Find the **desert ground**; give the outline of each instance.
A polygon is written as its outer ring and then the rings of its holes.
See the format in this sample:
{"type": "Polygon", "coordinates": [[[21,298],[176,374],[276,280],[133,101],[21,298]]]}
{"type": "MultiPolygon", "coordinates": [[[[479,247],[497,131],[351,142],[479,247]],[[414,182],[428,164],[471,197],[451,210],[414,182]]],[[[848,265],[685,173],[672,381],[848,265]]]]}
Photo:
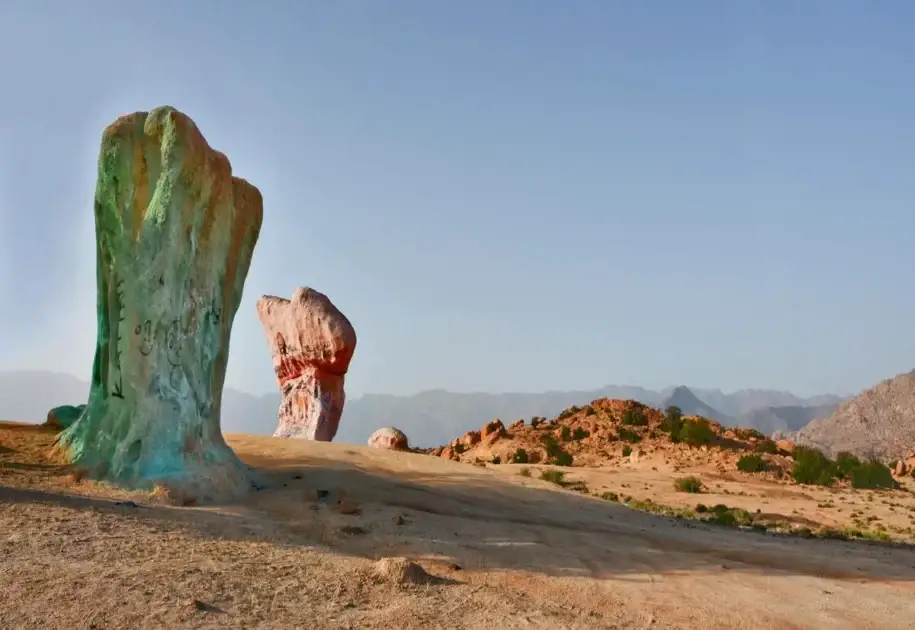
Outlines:
{"type": "Polygon", "coordinates": [[[844,524],[857,512],[897,530],[911,526],[915,505],[911,481],[903,490],[876,492],[786,486],[724,473],[710,467],[673,465],[648,457],[598,468],[569,468],[568,479],[582,482],[592,494],[583,494],[520,473],[523,467],[536,474],[538,466],[498,465],[476,466],[419,454],[392,452],[347,445],[240,435],[227,435],[229,443],[262,480],[263,489],[232,505],[174,507],[150,493],[128,492],[82,480],[47,457],[56,432],[41,426],[0,423],[0,628],[471,628],[475,630],[514,628],[810,628],[887,630],[910,627],[915,619],[915,550],[897,543],[832,540],[738,529],[646,513],[592,495],[608,491],[674,506],[723,503],[815,525],[844,524]],[[404,557],[422,566],[431,578],[410,581],[377,560],[404,557]],[[684,474],[697,474],[709,490],[699,495],[674,492],[672,478],[684,474]]]}

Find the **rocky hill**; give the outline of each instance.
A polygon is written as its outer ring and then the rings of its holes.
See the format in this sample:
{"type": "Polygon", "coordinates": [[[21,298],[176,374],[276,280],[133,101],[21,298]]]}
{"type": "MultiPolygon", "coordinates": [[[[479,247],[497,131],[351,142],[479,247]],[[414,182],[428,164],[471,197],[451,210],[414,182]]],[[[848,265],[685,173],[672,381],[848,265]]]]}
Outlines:
{"type": "Polygon", "coordinates": [[[442,447],[416,450],[441,458],[469,463],[508,463],[553,464],[576,467],[599,467],[624,460],[635,461],[644,456],[664,455],[669,460],[694,465],[700,460],[713,465],[722,472],[733,471],[740,456],[756,452],[766,460],[768,476],[783,478],[793,465],[789,455],[794,446],[788,442],[775,443],[753,429],[727,428],[716,422],[697,416],[685,416],[677,423],[678,429],[671,434],[669,421],[661,411],[632,400],[598,399],[583,407],[571,407],[551,420],[536,418],[529,423],[519,419],[506,427],[501,420],[494,420],[477,431],[471,431],[442,447]]]}
{"type": "Polygon", "coordinates": [[[785,436],[801,444],[816,446],[833,455],[840,451],[849,451],[861,457],[877,457],[883,459],[900,459],[915,450],[915,370],[884,381],[839,406],[832,414],[823,419],[815,420],[799,431],[785,436]]]}

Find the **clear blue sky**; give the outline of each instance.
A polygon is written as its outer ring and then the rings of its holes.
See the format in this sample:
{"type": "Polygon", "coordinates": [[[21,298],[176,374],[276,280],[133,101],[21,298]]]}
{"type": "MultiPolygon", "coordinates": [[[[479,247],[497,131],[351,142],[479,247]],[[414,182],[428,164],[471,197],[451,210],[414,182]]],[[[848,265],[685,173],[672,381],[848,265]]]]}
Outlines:
{"type": "Polygon", "coordinates": [[[288,295],[300,284],[327,293],[357,327],[359,344],[348,379],[348,392],[409,393],[430,388],[500,392],[590,388],[609,383],[784,388],[800,393],[854,392],[915,365],[915,207],[915,2],[772,2],[452,1],[436,0],[309,2],[3,0],[0,17],[0,368],[54,369],[89,379],[96,330],[92,204],[99,133],[118,115],[170,103],[193,117],[207,137],[265,196],[265,222],[234,328],[227,385],[256,393],[275,390],[267,346],[253,304],[262,293],[288,295]]]}

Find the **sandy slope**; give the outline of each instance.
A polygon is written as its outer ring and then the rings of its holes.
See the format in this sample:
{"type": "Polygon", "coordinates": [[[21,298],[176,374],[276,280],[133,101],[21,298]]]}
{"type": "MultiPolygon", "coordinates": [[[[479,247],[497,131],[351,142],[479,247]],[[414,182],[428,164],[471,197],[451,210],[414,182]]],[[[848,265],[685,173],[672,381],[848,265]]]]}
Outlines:
{"type": "MultiPolygon", "coordinates": [[[[907,628],[915,617],[915,554],[910,550],[877,544],[787,538],[683,522],[645,514],[517,475],[517,467],[480,468],[421,455],[380,452],[360,447],[233,435],[228,440],[247,463],[261,469],[268,487],[236,505],[201,508],[169,508],[148,497],[70,481],[65,469],[43,462],[41,454],[54,435],[39,428],[0,427],[0,628],[245,627],[272,628],[745,628],[907,628]],[[393,554],[414,558],[443,583],[406,588],[371,579],[372,560],[393,554]],[[360,512],[342,515],[335,505],[341,495],[360,512]],[[114,504],[131,497],[139,508],[114,504]],[[316,489],[328,490],[327,499],[316,500],[316,489]]],[[[632,470],[577,471],[595,485],[660,485],[666,471],[632,470]]]]}

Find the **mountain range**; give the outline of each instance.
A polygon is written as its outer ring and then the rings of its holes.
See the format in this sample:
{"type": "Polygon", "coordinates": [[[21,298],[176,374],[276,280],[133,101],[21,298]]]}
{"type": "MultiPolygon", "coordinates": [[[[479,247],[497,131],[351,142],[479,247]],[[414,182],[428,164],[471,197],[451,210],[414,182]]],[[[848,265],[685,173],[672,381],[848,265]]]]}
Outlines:
{"type": "MultiPolygon", "coordinates": [[[[687,415],[702,415],[728,426],[754,427],[765,433],[796,431],[814,419],[828,416],[845,398],[830,394],[805,398],[780,390],[748,389],[726,394],[716,389],[690,388],[683,386],[652,390],[641,387],[611,385],[596,390],[552,391],[537,393],[458,393],[441,390],[431,390],[408,396],[369,394],[348,399],[335,441],[362,444],[376,428],[395,425],[408,435],[414,446],[433,446],[444,443],[495,418],[506,421],[537,416],[554,417],[569,406],[585,404],[597,398],[632,399],[660,409],[675,404],[687,415]]],[[[86,401],[89,384],[69,374],[35,371],[0,371],[0,419],[42,423],[49,409],[62,404],[79,404],[86,401]]],[[[269,435],[273,432],[280,400],[279,392],[257,396],[226,387],[223,394],[222,427],[225,432],[238,432],[269,435]]]]}

